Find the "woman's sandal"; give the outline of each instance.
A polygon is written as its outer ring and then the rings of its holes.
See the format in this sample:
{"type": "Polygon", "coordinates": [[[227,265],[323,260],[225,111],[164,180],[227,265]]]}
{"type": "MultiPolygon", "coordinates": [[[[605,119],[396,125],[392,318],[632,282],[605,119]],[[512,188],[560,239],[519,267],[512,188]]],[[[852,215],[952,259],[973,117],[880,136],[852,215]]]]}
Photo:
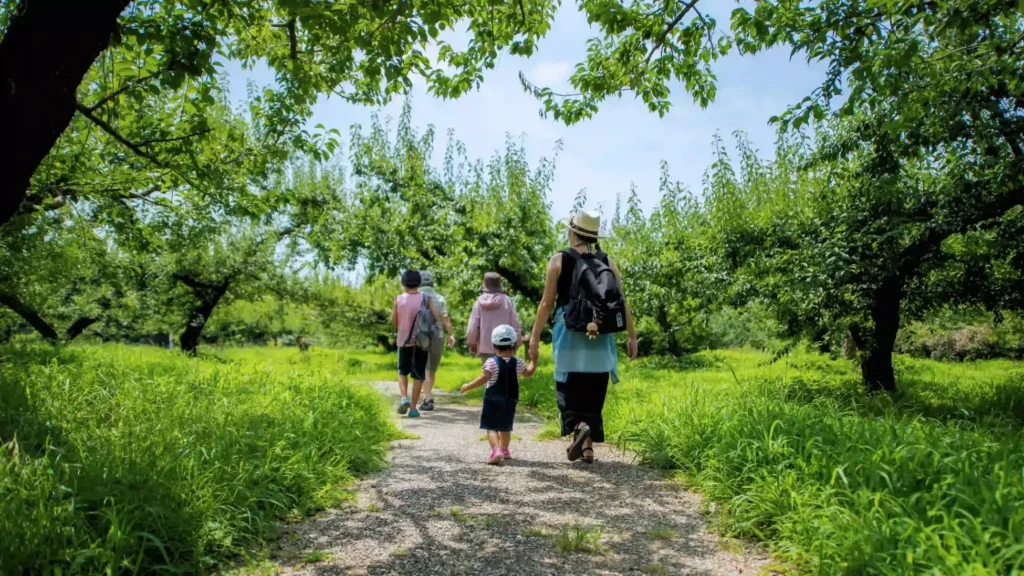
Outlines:
{"type": "Polygon", "coordinates": [[[595,459],[594,456],[594,449],[591,447],[582,449],[582,461],[589,464],[593,463],[595,459]],[[587,452],[591,453],[587,456],[587,452]]]}
{"type": "Polygon", "coordinates": [[[590,427],[584,423],[583,425],[576,429],[574,433],[574,438],[572,444],[568,447],[567,451],[568,461],[575,461],[581,458],[583,451],[583,446],[586,440],[590,437],[591,433],[590,427]]]}

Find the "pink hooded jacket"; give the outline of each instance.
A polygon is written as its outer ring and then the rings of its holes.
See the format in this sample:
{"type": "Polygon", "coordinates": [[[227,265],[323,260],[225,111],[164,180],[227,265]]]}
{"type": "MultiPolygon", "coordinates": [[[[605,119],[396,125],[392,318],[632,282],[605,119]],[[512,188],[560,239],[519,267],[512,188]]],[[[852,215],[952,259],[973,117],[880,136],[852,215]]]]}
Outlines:
{"type": "Polygon", "coordinates": [[[486,293],[481,295],[473,306],[466,334],[467,344],[471,347],[475,345],[477,354],[493,354],[494,350],[491,340],[491,334],[494,328],[505,323],[512,326],[521,339],[521,330],[519,318],[515,310],[514,303],[507,295],[499,293],[486,293]]]}

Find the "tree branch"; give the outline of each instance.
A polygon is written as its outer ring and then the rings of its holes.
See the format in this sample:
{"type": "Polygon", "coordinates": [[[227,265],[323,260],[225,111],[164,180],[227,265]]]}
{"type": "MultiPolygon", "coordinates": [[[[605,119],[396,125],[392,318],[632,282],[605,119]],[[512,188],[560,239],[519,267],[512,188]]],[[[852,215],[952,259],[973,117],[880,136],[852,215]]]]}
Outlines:
{"type": "Polygon", "coordinates": [[[38,312],[22,302],[13,294],[4,292],[0,294],[0,303],[16,313],[38,332],[45,339],[53,343],[59,342],[59,336],[56,330],[46,321],[40,316],[38,312]]]}
{"type": "Polygon", "coordinates": [[[169,67],[158,70],[150,74],[125,83],[122,87],[105,96],[101,97],[97,102],[86,108],[92,113],[107,103],[115,99],[126,92],[140,85],[161,75],[172,68],[170,65],[169,67]]]}
{"type": "Polygon", "coordinates": [[[180,141],[203,135],[212,132],[212,128],[205,129],[182,136],[169,138],[156,138],[143,141],[137,144],[138,147],[142,147],[158,143],[167,143],[180,141]]]}
{"type": "Polygon", "coordinates": [[[67,328],[64,339],[66,343],[73,340],[83,332],[90,326],[100,319],[93,317],[82,317],[78,319],[67,328]]]}
{"type": "Polygon", "coordinates": [[[983,205],[972,214],[951,225],[937,228],[933,227],[927,229],[919,239],[902,251],[902,256],[898,273],[905,278],[909,278],[919,267],[922,262],[926,259],[948,238],[953,235],[966,232],[972,228],[986,222],[1003,216],[1011,210],[1019,206],[1024,206],[1024,186],[1007,192],[1003,196],[983,205]]]}
{"type": "Polygon", "coordinates": [[[290,58],[294,60],[298,60],[298,47],[296,31],[296,18],[294,15],[288,20],[287,26],[289,37],[290,58]]]}
{"type": "Polygon", "coordinates": [[[190,288],[197,291],[202,291],[206,290],[217,291],[222,289],[228,285],[229,281],[217,283],[200,280],[182,272],[176,272],[172,274],[173,278],[181,282],[190,288]]]}
{"type": "Polygon", "coordinates": [[[144,151],[137,145],[118,133],[110,124],[93,114],[93,111],[79,101],[75,103],[77,111],[96,125],[107,134],[139,156],[148,160],[155,165],[161,168],[167,168],[161,161],[144,151]]]}
{"type": "Polygon", "coordinates": [[[139,146],[118,133],[112,126],[97,116],[79,101],[76,101],[76,110],[110,136],[120,143],[128,148],[139,156],[148,160],[155,165],[160,168],[172,171],[193,188],[198,188],[191,180],[179,171],[165,164],[155,157],[141,149],[139,146]]]}
{"type": "Polygon", "coordinates": [[[655,53],[660,49],[661,49],[670,33],[696,4],[699,0],[691,0],[688,4],[684,5],[682,11],[668,24],[647,56],[645,60],[645,64],[648,64],[655,53]]]}

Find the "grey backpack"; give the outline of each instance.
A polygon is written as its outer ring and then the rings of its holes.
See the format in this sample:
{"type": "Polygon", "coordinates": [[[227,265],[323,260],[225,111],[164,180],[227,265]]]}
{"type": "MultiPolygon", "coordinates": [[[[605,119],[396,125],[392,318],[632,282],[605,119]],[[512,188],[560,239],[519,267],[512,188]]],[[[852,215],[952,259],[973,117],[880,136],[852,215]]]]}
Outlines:
{"type": "Polygon", "coordinates": [[[407,340],[405,346],[414,346],[422,350],[429,350],[432,338],[437,331],[437,324],[429,304],[431,298],[425,294],[423,294],[421,305],[417,313],[413,328],[410,332],[407,340]]]}

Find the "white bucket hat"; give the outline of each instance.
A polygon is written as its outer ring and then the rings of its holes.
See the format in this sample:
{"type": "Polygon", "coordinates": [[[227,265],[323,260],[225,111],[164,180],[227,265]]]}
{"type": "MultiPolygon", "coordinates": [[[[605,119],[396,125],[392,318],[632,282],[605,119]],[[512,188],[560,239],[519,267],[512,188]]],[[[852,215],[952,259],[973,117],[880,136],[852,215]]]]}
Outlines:
{"type": "Polygon", "coordinates": [[[569,218],[562,220],[562,224],[576,233],[589,238],[605,238],[600,233],[600,215],[589,211],[582,211],[574,214],[569,218]]]}
{"type": "Polygon", "coordinates": [[[514,328],[509,325],[499,325],[493,329],[491,336],[491,344],[497,346],[513,346],[517,341],[517,336],[514,328]]]}

